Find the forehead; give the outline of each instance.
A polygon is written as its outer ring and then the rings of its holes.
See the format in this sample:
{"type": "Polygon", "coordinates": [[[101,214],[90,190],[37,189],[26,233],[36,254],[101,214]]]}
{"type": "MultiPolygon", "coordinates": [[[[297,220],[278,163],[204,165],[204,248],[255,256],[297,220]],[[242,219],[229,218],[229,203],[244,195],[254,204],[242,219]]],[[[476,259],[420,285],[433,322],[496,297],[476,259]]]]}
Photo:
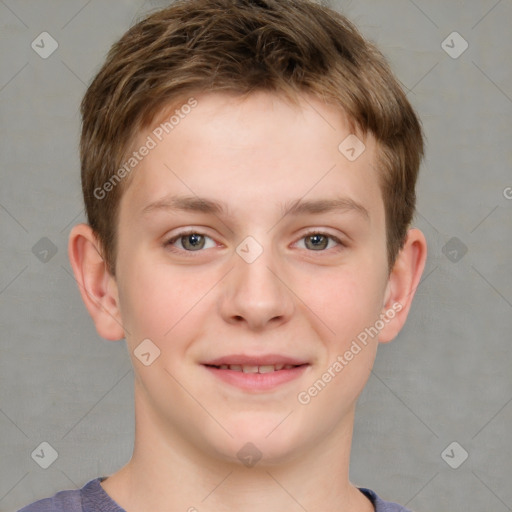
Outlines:
{"type": "MultiPolygon", "coordinates": [[[[383,207],[376,168],[376,144],[372,135],[356,134],[342,111],[311,97],[302,96],[296,105],[274,94],[256,93],[243,99],[232,95],[215,93],[196,96],[194,108],[176,108],[169,111],[153,126],[140,134],[134,145],[135,151],[145,145],[151,146],[134,169],[121,202],[123,210],[140,213],[152,203],[163,201],[169,196],[183,195],[208,198],[227,205],[232,215],[238,215],[255,203],[259,205],[262,216],[270,205],[282,210],[284,204],[291,204],[301,198],[311,200],[334,200],[340,196],[360,205],[373,217],[383,216],[383,207]]],[[[190,105],[194,102],[185,100],[181,105],[190,105]]]]}

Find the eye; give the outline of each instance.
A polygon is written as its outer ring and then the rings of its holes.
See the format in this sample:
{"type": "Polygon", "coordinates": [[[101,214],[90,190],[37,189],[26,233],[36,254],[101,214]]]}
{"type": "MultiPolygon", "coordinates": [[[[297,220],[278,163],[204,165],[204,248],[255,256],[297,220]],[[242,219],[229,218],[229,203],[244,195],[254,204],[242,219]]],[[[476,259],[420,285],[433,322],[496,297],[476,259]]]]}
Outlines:
{"type": "Polygon", "coordinates": [[[330,249],[336,246],[343,246],[343,243],[337,238],[331,235],[325,233],[317,232],[312,232],[307,234],[302,238],[297,243],[304,241],[304,247],[309,250],[316,251],[323,251],[327,249],[330,249]]]}
{"type": "Polygon", "coordinates": [[[195,231],[186,231],[178,234],[165,242],[165,246],[173,246],[173,248],[190,252],[198,251],[217,246],[211,237],[195,231]],[[208,246],[208,240],[210,243],[208,246]]]}

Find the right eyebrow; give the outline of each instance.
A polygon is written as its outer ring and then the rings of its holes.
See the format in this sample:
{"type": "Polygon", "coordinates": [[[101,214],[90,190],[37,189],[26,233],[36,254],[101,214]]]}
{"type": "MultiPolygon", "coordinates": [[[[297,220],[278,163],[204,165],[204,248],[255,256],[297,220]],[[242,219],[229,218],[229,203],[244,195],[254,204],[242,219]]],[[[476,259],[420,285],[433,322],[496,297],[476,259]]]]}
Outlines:
{"type": "Polygon", "coordinates": [[[223,203],[196,196],[168,196],[166,197],[155,201],[143,208],[142,213],[145,214],[160,210],[167,210],[174,211],[179,210],[203,213],[220,214],[218,215],[226,214],[227,210],[227,206],[223,203]]]}

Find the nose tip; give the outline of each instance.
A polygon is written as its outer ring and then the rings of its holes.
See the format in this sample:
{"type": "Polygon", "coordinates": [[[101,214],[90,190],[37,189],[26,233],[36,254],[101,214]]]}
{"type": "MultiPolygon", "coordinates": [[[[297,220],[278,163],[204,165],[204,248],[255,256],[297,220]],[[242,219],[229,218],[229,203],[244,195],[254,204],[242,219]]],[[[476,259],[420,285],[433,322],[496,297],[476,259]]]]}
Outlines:
{"type": "Polygon", "coordinates": [[[240,325],[245,323],[248,327],[254,330],[260,330],[271,325],[276,326],[288,320],[293,313],[293,302],[288,291],[275,271],[271,270],[271,256],[270,251],[264,251],[262,245],[253,237],[247,237],[239,245],[236,250],[239,257],[235,259],[235,266],[227,277],[221,307],[221,312],[226,322],[240,325]]]}

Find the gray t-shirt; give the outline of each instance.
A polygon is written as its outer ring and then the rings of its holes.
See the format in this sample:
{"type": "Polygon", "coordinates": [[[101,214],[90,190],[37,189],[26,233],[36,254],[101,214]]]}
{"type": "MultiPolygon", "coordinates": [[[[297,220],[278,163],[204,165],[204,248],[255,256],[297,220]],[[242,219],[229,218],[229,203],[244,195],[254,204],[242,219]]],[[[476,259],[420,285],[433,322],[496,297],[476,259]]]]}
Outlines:
{"type": "MultiPolygon", "coordinates": [[[[19,510],[18,512],[125,512],[104,490],[99,483],[107,477],[99,477],[86,484],[83,488],[76,490],[68,490],[59,492],[52,497],[40,500],[19,510]]],[[[363,488],[359,490],[370,499],[374,506],[376,512],[410,512],[409,510],[395,503],[386,502],[379,498],[373,491],[363,488]]]]}

